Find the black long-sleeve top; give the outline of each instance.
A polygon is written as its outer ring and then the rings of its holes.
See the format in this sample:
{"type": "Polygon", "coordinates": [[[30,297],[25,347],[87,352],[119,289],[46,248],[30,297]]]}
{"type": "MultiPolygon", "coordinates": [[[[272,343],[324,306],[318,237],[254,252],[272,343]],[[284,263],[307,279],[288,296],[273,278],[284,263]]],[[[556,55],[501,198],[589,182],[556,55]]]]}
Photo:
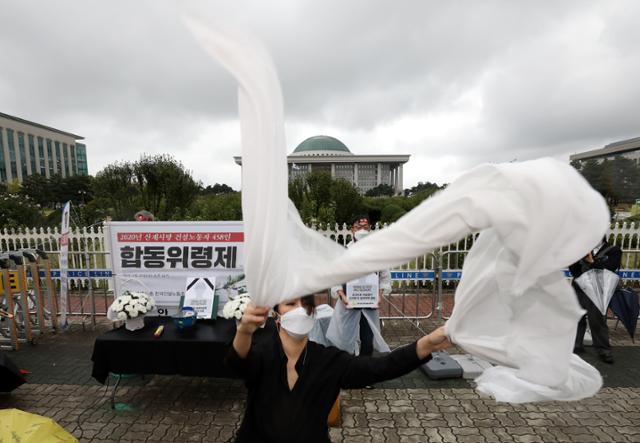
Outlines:
{"type": "Polygon", "coordinates": [[[584,292],[574,280],[584,273],[592,269],[606,269],[613,272],[617,271],[621,265],[622,251],[618,246],[612,245],[604,241],[602,245],[593,257],[593,263],[587,262],[584,258],[568,267],[573,277],[572,286],[577,293],[585,294],[584,292]]]}
{"type": "Polygon", "coordinates": [[[613,272],[617,271],[621,264],[622,250],[617,246],[604,242],[593,258],[593,263],[587,262],[584,258],[568,267],[574,279],[590,269],[607,269],[613,272]]]}
{"type": "Polygon", "coordinates": [[[310,341],[299,357],[296,367],[298,378],[293,390],[289,389],[287,377],[287,359],[278,334],[275,330],[272,337],[253,344],[246,359],[240,358],[231,345],[225,363],[244,380],[249,390],[244,418],[236,437],[236,443],[265,443],[269,442],[288,443],[330,443],[327,422],[328,414],[342,388],[359,388],[406,374],[431,358],[417,359],[416,342],[398,349],[382,357],[356,357],[334,347],[326,347],[310,341]]]}

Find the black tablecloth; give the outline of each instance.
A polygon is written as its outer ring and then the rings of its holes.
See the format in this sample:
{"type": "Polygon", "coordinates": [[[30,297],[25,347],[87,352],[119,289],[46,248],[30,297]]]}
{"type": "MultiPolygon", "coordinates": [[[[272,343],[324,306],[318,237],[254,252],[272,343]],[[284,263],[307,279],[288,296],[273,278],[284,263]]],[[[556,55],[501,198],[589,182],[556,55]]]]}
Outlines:
{"type": "MultiPolygon", "coordinates": [[[[135,331],[128,331],[123,327],[107,332],[96,339],[92,357],[93,365],[92,376],[103,384],[110,373],[125,374],[149,374],[224,377],[232,378],[233,376],[223,365],[223,360],[235,334],[236,327],[235,321],[226,319],[208,320],[199,320],[192,330],[178,331],[169,317],[145,317],[145,328],[135,331]],[[153,333],[160,324],[165,325],[161,338],[154,338],[153,333]]],[[[264,328],[257,331],[255,335],[256,341],[274,331],[275,325],[271,319],[264,328]]]]}

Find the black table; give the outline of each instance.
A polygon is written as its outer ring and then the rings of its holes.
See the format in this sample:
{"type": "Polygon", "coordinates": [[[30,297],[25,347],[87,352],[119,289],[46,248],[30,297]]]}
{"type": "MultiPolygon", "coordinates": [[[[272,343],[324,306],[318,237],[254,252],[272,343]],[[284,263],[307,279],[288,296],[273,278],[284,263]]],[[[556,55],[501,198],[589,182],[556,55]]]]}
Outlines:
{"type": "MultiPolygon", "coordinates": [[[[146,374],[200,376],[231,378],[235,377],[222,364],[236,331],[235,321],[226,319],[206,320],[198,320],[193,330],[179,331],[168,317],[145,317],[145,328],[135,331],[129,331],[122,327],[105,333],[96,339],[92,357],[93,365],[92,376],[103,385],[110,373],[119,374],[146,374]],[[160,324],[165,325],[161,338],[154,338],[153,333],[160,324]]],[[[255,339],[259,340],[275,332],[275,323],[270,319],[265,327],[255,332],[255,339]]]]}

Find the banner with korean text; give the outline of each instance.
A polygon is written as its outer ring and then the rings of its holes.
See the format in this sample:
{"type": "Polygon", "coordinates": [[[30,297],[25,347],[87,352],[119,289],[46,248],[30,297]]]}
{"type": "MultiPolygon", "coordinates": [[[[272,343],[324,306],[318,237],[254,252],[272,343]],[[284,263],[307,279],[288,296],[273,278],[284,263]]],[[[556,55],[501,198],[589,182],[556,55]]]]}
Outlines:
{"type": "Polygon", "coordinates": [[[242,221],[217,222],[209,221],[206,222],[112,222],[108,224],[111,246],[112,268],[114,272],[116,294],[120,296],[125,290],[146,292],[153,296],[156,302],[158,315],[171,315],[175,313],[185,292],[187,277],[215,277],[216,285],[215,294],[219,296],[220,311],[229,297],[246,292],[246,286],[243,269],[244,234],[242,221]]]}

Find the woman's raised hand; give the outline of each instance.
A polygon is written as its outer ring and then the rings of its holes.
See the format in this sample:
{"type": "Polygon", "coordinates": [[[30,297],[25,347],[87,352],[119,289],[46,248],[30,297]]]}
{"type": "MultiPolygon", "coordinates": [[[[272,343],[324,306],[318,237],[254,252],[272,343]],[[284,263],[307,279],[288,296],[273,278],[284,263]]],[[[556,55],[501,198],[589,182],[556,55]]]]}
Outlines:
{"type": "Polygon", "coordinates": [[[269,307],[257,307],[250,303],[245,310],[236,331],[247,334],[252,334],[266,322],[270,309],[269,307]]]}

